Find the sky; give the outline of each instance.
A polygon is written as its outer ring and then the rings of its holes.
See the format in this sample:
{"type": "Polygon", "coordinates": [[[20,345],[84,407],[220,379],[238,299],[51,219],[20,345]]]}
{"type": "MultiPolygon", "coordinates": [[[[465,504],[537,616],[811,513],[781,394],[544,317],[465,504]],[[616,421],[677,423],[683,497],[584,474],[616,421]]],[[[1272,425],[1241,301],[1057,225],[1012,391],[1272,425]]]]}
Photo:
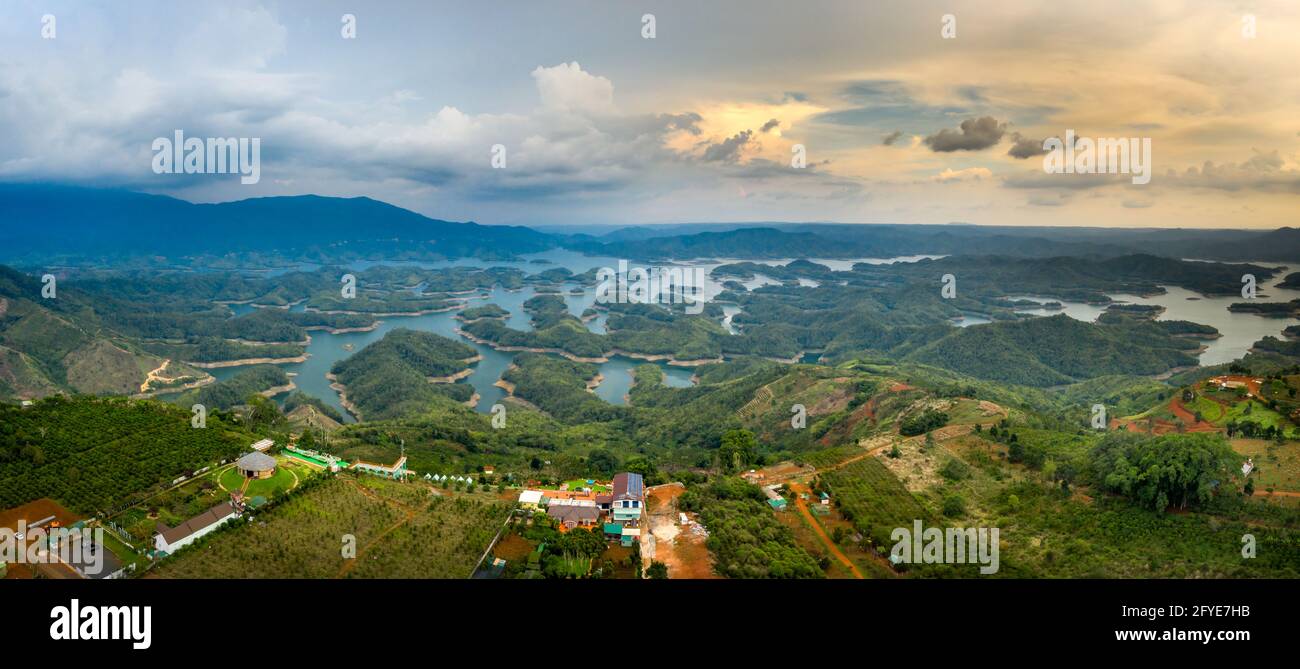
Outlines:
{"type": "Polygon", "coordinates": [[[258,1],[204,2],[6,0],[0,7],[0,181],[67,183],[161,193],[201,203],[296,194],[375,197],[440,219],[528,225],[760,221],[1162,227],[1272,228],[1300,223],[1300,3],[1197,0],[1049,2],[807,0],[398,2],[258,1]],[[178,130],[190,137],[260,138],[260,181],[251,185],[230,174],[156,174],[153,142],[178,130]],[[1129,174],[1066,174],[1045,169],[1044,139],[1078,137],[1150,141],[1150,182],[1136,184],[1129,174]],[[495,145],[504,147],[504,168],[493,167],[495,145]],[[791,165],[801,147],[804,167],[791,165]]]}

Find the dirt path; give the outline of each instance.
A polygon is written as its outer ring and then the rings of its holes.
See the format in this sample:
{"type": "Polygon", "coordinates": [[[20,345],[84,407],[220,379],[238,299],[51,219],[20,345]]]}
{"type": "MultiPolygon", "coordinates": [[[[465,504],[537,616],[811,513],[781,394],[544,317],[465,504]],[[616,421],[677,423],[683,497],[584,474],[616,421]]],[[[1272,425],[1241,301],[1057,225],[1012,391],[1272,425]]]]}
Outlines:
{"type": "Polygon", "coordinates": [[[162,379],[162,373],[169,365],[171,361],[170,359],[165,359],[159,367],[149,372],[148,373],[145,380],[140,386],[140,392],[147,392],[154,381],[162,379]]]}
{"type": "Polygon", "coordinates": [[[1199,432],[1218,431],[1219,429],[1211,423],[1203,421],[1197,421],[1196,416],[1184,406],[1179,398],[1175,397],[1170,399],[1169,408],[1187,427],[1187,432],[1199,432]]]}
{"type": "Polygon", "coordinates": [[[821,526],[813,517],[809,511],[802,495],[809,492],[808,488],[802,484],[792,483],[791,488],[794,492],[794,500],[797,508],[804,520],[814,531],[831,554],[850,570],[857,579],[865,578],[857,566],[839,548],[825,532],[821,526]]]}
{"type": "Polygon", "coordinates": [[[370,549],[389,534],[412,520],[418,514],[418,510],[408,506],[398,501],[378,494],[362,485],[349,481],[355,488],[365,496],[394,506],[405,512],[406,516],[385,529],[379,534],[368,542],[358,551],[356,557],[346,560],[336,574],[336,578],[343,578],[365,555],[370,549]]]}

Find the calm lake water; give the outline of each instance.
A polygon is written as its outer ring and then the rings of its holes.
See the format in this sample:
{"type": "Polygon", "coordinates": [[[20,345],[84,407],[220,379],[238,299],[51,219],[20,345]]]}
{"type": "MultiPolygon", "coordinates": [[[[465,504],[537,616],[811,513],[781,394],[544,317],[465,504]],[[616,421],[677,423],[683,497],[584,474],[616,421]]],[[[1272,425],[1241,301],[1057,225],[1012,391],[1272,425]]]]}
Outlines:
{"type": "MultiPolygon", "coordinates": [[[[460,338],[455,332],[460,322],[454,318],[455,311],[412,317],[385,317],[375,331],[332,335],[321,331],[312,331],[306,362],[281,365],[303,392],[319,398],[338,409],[350,423],[355,420],[342,408],[338,396],[325,377],[334,363],[381,339],[389,330],[400,327],[432,332],[461,341],[477,350],[483,357],[467,380],[480,396],[475,410],[486,413],[506,395],[494,385],[515,356],[460,338]]],[[[1243,300],[1238,296],[1209,298],[1170,285],[1166,294],[1153,297],[1111,295],[1116,301],[1164,306],[1160,320],[1187,320],[1216,327],[1224,336],[1208,342],[1199,363],[1211,365],[1238,359],[1256,341],[1267,335],[1279,336],[1284,327],[1300,323],[1294,318],[1277,319],[1228,312],[1227,305],[1243,300]]],[[[619,259],[585,255],[565,250],[554,250],[509,262],[470,259],[425,263],[407,263],[430,269],[457,266],[516,267],[530,274],[561,266],[579,274],[595,267],[618,267],[619,259]],[[544,259],[547,263],[532,263],[530,259],[544,259]]],[[[594,394],[613,404],[623,404],[633,381],[632,370],[643,361],[617,356],[598,366],[603,379],[594,394]]],[[[510,311],[507,326],[522,331],[532,330],[530,319],[521,305],[536,294],[531,286],[514,292],[497,287],[470,300],[470,306],[492,302],[510,311]]],[[[1027,308],[1020,313],[1048,316],[1061,313],[1085,322],[1094,322],[1106,307],[1020,294],[1013,299],[1062,303],[1062,309],[1027,308]]],[[[660,267],[698,268],[704,272],[701,300],[711,301],[723,288],[708,276],[708,272],[721,264],[743,261],[737,258],[698,263],[665,264],[660,267]]],[[[849,270],[854,263],[889,264],[944,256],[921,255],[892,258],[870,258],[847,260],[811,259],[839,271],[849,270]]],[[[577,284],[566,284],[564,298],[570,313],[578,317],[595,303],[595,288],[585,288],[580,295],[567,292],[577,284]]],[[[1276,288],[1286,272],[1281,272],[1260,290],[1260,299],[1277,302],[1300,298],[1300,291],[1276,288]]],[[[694,370],[660,363],[666,386],[690,387],[694,370]]],[[[731,319],[742,310],[734,305],[723,305],[722,325],[733,334],[739,333],[731,319]]],[[[758,274],[743,283],[750,289],[780,281],[758,274]]],[[[981,316],[967,315],[953,323],[962,327],[990,322],[981,316]]],[[[605,313],[587,323],[590,332],[606,333],[605,313]]],[[[217,379],[228,379],[243,367],[209,370],[217,379]]],[[[357,272],[380,263],[359,261],[348,268],[357,272]]],[[[229,305],[238,315],[255,309],[247,305],[229,305]]],[[[754,261],[766,265],[784,265],[793,259],[754,261]]],[[[631,267],[645,266],[630,262],[631,267]]]]}
{"type": "MultiPolygon", "coordinates": [[[[455,311],[409,317],[384,317],[377,329],[367,332],[333,334],[312,330],[307,361],[280,366],[292,376],[298,389],[338,409],[349,423],[355,420],[342,406],[326,375],[334,364],[382,338],[390,330],[400,327],[431,332],[461,341],[477,350],[483,359],[473,366],[473,372],[466,380],[480,396],[475,409],[485,414],[505,396],[505,391],[495,386],[515,355],[468,341],[454,332],[461,323],[454,318],[455,311]]],[[[486,261],[470,258],[448,261],[403,263],[433,269],[460,266],[483,267],[516,267],[530,274],[562,266],[577,274],[598,267],[618,268],[618,258],[584,255],[563,249],[529,255],[522,261],[486,261]],[[549,262],[534,263],[533,258],[549,262]]],[[[613,404],[623,404],[633,382],[632,371],[644,361],[614,355],[608,362],[598,365],[602,380],[595,390],[596,395],[613,404]]],[[[533,330],[530,319],[522,304],[536,294],[531,286],[512,292],[499,287],[471,298],[469,305],[494,303],[510,311],[506,326],[523,331],[533,330]]],[[[698,268],[703,274],[702,300],[709,301],[723,290],[721,283],[712,280],[707,273],[727,260],[704,263],[665,263],[659,267],[698,268]]],[[[596,302],[595,288],[585,288],[581,294],[569,293],[577,284],[565,284],[563,297],[570,313],[578,317],[596,302]]],[[[655,362],[664,372],[664,384],[673,387],[692,386],[693,368],[674,367],[664,362],[655,362]]],[[[854,262],[881,264],[899,261],[913,261],[931,255],[895,259],[815,260],[838,269],[850,269],[854,262]]],[[[587,323],[589,331],[601,334],[606,332],[606,314],[602,313],[587,323]]],[[[738,333],[729,320],[741,310],[733,305],[724,305],[723,325],[733,334],[738,333]]],[[[219,380],[229,379],[245,367],[233,367],[207,370],[219,380]]],[[[757,274],[753,279],[741,282],[750,289],[780,281],[757,274]]],[[[360,271],[378,264],[400,264],[367,261],[350,264],[348,270],[360,271]]],[[[229,305],[236,314],[249,313],[256,308],[248,305],[229,305]]],[[[767,260],[763,264],[780,265],[791,260],[767,260]]],[[[311,270],[315,267],[305,265],[293,269],[311,270]]],[[[629,267],[645,267],[639,263],[629,263],[629,267]]]]}
{"type": "MultiPolygon", "coordinates": [[[[1110,294],[1111,299],[1122,303],[1157,305],[1166,309],[1156,320],[1184,320],[1212,326],[1218,329],[1222,336],[1213,340],[1206,340],[1207,349],[1198,358],[1200,365],[1209,366],[1230,362],[1244,356],[1255,342],[1269,335],[1281,338],[1281,333],[1287,326],[1300,324],[1300,320],[1293,318],[1268,318],[1251,314],[1228,312],[1229,304],[1246,301],[1239,295],[1209,297],[1175,286],[1165,286],[1166,294],[1149,297],[1124,294],[1110,294]]],[[[1030,300],[1043,303],[1056,301],[1061,303],[1064,309],[1023,309],[1019,312],[1047,316],[1062,313],[1081,321],[1094,322],[1106,310],[1104,306],[1022,295],[1009,298],[1030,300]]],[[[1272,302],[1281,302],[1300,298],[1300,291],[1280,288],[1276,285],[1289,273],[1285,269],[1260,287],[1256,300],[1272,302]]],[[[1255,264],[1276,268],[1276,263],[1259,262],[1255,264]]]]}

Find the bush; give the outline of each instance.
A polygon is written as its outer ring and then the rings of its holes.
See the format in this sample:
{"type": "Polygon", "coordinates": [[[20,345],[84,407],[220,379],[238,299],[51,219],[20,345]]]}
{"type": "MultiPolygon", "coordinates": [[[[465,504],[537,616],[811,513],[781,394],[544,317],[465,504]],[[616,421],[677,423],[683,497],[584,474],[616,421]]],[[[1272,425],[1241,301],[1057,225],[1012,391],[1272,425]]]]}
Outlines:
{"type": "Polygon", "coordinates": [[[965,514],[964,500],[960,495],[952,494],[945,497],[943,501],[942,510],[944,515],[950,517],[957,517],[965,514]]]}
{"type": "Polygon", "coordinates": [[[963,461],[956,458],[951,458],[940,468],[939,472],[942,476],[950,481],[959,481],[969,477],[970,473],[970,467],[963,461]]]}

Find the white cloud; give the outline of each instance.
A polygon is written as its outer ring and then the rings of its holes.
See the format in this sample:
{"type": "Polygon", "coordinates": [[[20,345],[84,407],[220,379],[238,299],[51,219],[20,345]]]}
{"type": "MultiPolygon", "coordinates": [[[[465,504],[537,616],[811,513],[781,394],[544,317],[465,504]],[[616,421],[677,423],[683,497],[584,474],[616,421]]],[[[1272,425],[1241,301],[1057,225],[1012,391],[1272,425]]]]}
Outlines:
{"type": "Polygon", "coordinates": [[[611,114],[615,112],[613,97],[613,84],[605,77],[593,75],[582,70],[577,61],[569,63],[562,63],[553,67],[538,67],[532,72],[543,106],[549,109],[562,110],[580,113],[611,114]]]}

